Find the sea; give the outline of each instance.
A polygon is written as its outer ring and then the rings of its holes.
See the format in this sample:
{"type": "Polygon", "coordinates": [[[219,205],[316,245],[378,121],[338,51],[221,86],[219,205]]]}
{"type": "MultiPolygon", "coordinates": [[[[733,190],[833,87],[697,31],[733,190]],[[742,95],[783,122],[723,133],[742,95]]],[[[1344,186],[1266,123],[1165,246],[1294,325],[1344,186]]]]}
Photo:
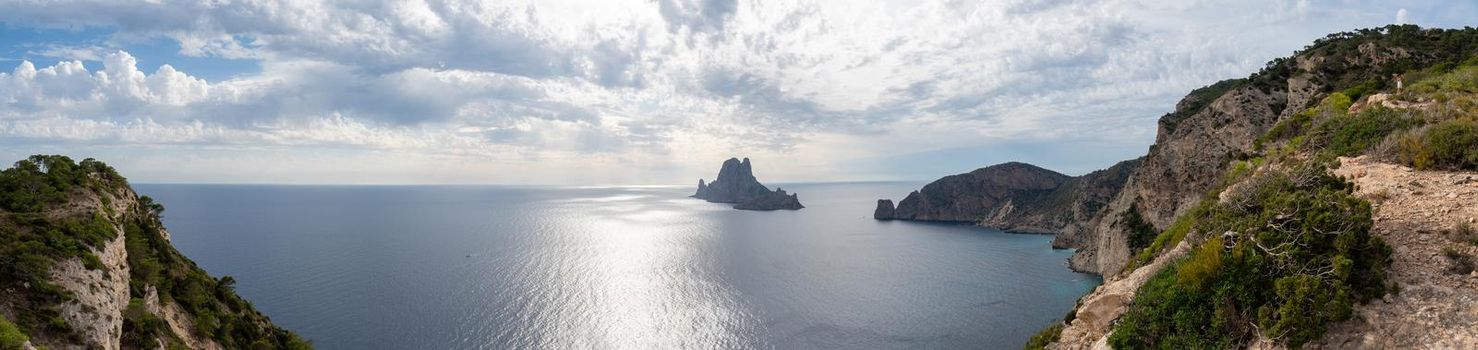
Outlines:
{"type": "Polygon", "coordinates": [[[586,187],[504,186],[339,186],[143,184],[134,187],[167,207],[162,216],[177,248],[214,276],[233,275],[237,291],[281,327],[297,332],[323,349],[1019,349],[1037,331],[1062,319],[1078,298],[1102,282],[1097,276],[1069,271],[1065,261],[1073,251],[1051,249],[1051,236],[1008,233],[971,225],[873,220],[871,215],[879,198],[900,198],[923,183],[783,183],[807,208],[796,211],[743,211],[691,198],[692,186],[586,187]]]}

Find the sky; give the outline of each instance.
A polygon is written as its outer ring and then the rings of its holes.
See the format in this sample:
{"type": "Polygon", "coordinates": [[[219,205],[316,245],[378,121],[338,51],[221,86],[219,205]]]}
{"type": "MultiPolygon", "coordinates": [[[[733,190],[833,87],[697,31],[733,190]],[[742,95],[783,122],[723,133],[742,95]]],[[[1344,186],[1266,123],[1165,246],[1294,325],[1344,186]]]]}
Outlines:
{"type": "Polygon", "coordinates": [[[1328,33],[1398,23],[1451,28],[1475,25],[1478,7],[1473,1],[1242,0],[840,1],[787,0],[283,1],[50,1],[0,0],[0,159],[17,160],[31,154],[59,154],[106,161],[136,183],[445,184],[609,185],[631,184],[688,184],[714,176],[724,158],[750,157],[762,182],[926,180],[1006,161],[1024,161],[1075,176],[1143,155],[1154,138],[1156,120],[1192,89],[1230,78],[1245,77],[1273,58],[1286,56],[1328,33]]]}

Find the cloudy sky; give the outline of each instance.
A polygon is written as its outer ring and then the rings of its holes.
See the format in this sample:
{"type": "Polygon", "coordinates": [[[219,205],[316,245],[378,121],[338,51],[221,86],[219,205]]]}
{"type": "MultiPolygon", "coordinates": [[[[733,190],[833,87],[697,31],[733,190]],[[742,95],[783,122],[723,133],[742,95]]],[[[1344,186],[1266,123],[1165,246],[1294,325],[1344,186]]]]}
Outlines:
{"type": "Polygon", "coordinates": [[[1242,77],[1328,33],[1400,22],[1442,27],[1473,26],[1478,10],[1473,1],[1236,0],[844,1],[773,0],[307,1],[46,1],[0,0],[0,159],[12,160],[40,152],[104,159],[136,182],[307,183],[680,184],[714,176],[721,161],[733,155],[754,158],[760,178],[771,182],[927,179],[1010,160],[1031,162],[1075,175],[1143,154],[1154,135],[1154,121],[1188,90],[1227,78],[1242,77]]]}

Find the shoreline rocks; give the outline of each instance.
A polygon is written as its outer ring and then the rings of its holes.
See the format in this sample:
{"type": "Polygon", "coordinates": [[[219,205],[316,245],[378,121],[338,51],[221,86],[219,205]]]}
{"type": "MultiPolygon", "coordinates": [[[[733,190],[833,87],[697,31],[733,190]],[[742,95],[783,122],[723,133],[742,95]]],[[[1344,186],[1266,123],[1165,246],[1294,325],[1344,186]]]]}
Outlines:
{"type": "Polygon", "coordinates": [[[896,209],[891,199],[879,199],[877,202],[877,207],[873,215],[874,219],[879,220],[892,220],[896,215],[896,209]]]}

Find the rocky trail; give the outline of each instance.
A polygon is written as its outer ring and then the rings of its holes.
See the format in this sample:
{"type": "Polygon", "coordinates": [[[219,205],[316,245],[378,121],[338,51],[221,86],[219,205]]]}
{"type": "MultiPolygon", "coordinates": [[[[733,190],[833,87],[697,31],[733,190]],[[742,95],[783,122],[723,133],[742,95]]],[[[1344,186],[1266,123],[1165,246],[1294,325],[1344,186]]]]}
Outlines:
{"type": "Polygon", "coordinates": [[[1470,265],[1478,251],[1478,233],[1461,234],[1463,224],[1478,230],[1478,172],[1414,171],[1408,167],[1379,162],[1368,157],[1341,158],[1341,165],[1334,173],[1353,181],[1357,186],[1356,194],[1373,202],[1375,216],[1373,231],[1393,247],[1393,263],[1389,271],[1391,279],[1399,284],[1399,293],[1392,293],[1382,299],[1356,306],[1354,319],[1333,326],[1321,342],[1309,344],[1312,348],[1403,348],[1478,349],[1478,271],[1453,267],[1458,262],[1448,255],[1466,256],[1470,265]]]}

